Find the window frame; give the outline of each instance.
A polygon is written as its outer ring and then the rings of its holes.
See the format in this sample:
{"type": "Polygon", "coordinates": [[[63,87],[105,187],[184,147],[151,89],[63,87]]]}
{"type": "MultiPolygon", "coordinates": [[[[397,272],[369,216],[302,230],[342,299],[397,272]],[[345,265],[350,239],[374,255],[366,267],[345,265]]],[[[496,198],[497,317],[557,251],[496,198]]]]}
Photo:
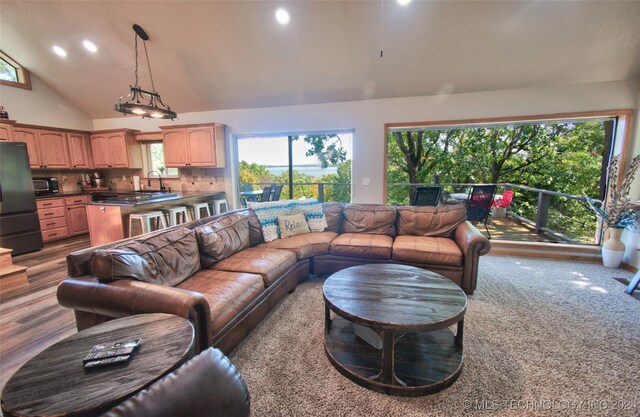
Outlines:
{"type": "MultiPolygon", "coordinates": [[[[629,155],[631,154],[633,145],[631,138],[631,131],[634,115],[634,111],[630,109],[620,109],[616,110],[581,112],[573,112],[537,115],[504,117],[452,120],[436,121],[384,123],[384,172],[388,172],[388,137],[390,130],[401,128],[415,128],[419,127],[430,128],[450,128],[463,126],[468,127],[481,127],[494,124],[551,122],[560,122],[572,120],[577,121],[581,119],[610,118],[616,119],[616,125],[612,145],[612,155],[620,155],[620,172],[617,182],[618,187],[623,180],[624,174],[630,161],[629,155]]],[[[386,173],[383,177],[383,201],[387,203],[387,193],[388,179],[386,173]]]]}
{"type": "Polygon", "coordinates": [[[13,59],[1,50],[0,51],[0,58],[16,69],[17,82],[4,80],[0,80],[0,85],[3,85],[20,88],[32,90],[29,71],[27,70],[13,59]]]}
{"type": "MultiPolygon", "coordinates": [[[[152,167],[151,146],[149,145],[156,144],[163,144],[163,153],[164,151],[164,145],[162,140],[157,140],[149,140],[141,141],[142,152],[143,160],[143,173],[142,177],[149,180],[148,173],[152,171],[152,167]]],[[[167,170],[172,168],[166,168],[166,172],[162,174],[162,179],[179,179],[180,175],[179,168],[174,168],[178,170],[178,173],[174,175],[169,175],[167,170]]],[[[154,179],[154,177],[150,179],[154,179]]]]}

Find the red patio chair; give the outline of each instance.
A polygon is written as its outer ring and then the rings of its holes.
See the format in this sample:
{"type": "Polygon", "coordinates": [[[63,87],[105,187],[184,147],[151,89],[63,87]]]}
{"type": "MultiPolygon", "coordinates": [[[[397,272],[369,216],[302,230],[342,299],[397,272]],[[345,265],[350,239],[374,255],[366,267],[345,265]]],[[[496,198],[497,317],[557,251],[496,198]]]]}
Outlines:
{"type": "Polygon", "coordinates": [[[510,190],[508,190],[503,192],[501,199],[495,200],[492,203],[492,207],[497,208],[505,208],[509,207],[511,203],[513,198],[514,192],[510,190]]]}

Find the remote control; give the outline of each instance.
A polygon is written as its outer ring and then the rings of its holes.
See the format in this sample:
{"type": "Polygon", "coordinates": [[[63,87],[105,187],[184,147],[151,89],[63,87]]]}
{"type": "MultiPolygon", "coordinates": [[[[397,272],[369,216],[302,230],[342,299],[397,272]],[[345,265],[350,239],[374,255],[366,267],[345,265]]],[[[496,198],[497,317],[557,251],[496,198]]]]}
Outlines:
{"type": "Polygon", "coordinates": [[[122,364],[127,363],[132,355],[121,355],[123,356],[118,356],[99,360],[91,361],[84,364],[84,369],[92,369],[106,366],[122,364]]]}
{"type": "Polygon", "coordinates": [[[83,359],[83,363],[85,363],[96,360],[125,355],[130,355],[136,349],[135,345],[134,347],[121,348],[117,349],[112,349],[101,351],[92,351],[83,359]]]}
{"type": "Polygon", "coordinates": [[[128,348],[132,347],[135,349],[140,343],[141,339],[132,339],[128,340],[122,341],[109,344],[103,344],[95,345],[90,351],[90,353],[94,353],[98,352],[111,350],[124,348],[128,348]]]}

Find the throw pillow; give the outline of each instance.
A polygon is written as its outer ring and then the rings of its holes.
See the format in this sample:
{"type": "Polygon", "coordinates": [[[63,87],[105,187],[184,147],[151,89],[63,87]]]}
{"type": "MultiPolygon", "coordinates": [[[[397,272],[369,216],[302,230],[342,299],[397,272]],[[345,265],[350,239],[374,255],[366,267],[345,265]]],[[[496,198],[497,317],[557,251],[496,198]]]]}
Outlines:
{"type": "Polygon", "coordinates": [[[296,214],[288,216],[281,216],[278,218],[280,231],[281,233],[281,238],[284,238],[302,234],[310,233],[310,229],[306,219],[303,214],[296,214]]]}
{"type": "Polygon", "coordinates": [[[250,242],[249,227],[249,222],[248,217],[241,214],[235,213],[223,217],[195,228],[196,236],[200,252],[200,259],[203,268],[207,268],[215,263],[232,255],[248,247],[250,242]]]}
{"type": "Polygon", "coordinates": [[[321,205],[315,198],[300,200],[294,200],[291,206],[291,213],[303,213],[312,232],[323,232],[327,227],[327,221],[321,205]]]}
{"type": "Polygon", "coordinates": [[[280,216],[285,216],[291,214],[290,203],[296,200],[281,200],[283,201],[263,202],[247,202],[247,207],[254,211],[259,220],[262,230],[263,237],[265,242],[269,242],[277,239],[280,237],[279,230],[279,225],[277,219],[280,216]]]}

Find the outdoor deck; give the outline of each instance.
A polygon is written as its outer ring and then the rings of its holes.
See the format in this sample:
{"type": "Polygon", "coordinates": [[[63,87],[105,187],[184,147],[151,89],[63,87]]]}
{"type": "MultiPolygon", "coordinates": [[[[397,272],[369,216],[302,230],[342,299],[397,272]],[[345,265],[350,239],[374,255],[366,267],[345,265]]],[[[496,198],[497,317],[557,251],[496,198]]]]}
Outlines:
{"type": "MultiPolygon", "coordinates": [[[[504,240],[530,242],[536,242],[559,243],[559,239],[554,239],[546,233],[536,233],[533,228],[522,223],[518,223],[513,219],[509,217],[504,217],[502,218],[490,218],[487,224],[492,240],[504,240]]],[[[488,236],[483,224],[477,224],[476,227],[486,236],[488,236]]]]}
{"type": "MultiPolygon", "coordinates": [[[[534,242],[553,243],[567,243],[547,233],[536,233],[533,225],[528,225],[525,223],[519,222],[508,216],[500,218],[489,217],[487,224],[492,240],[503,240],[534,243],[534,242]]],[[[483,224],[479,223],[475,225],[483,235],[487,236],[486,230],[483,224]]],[[[590,246],[587,242],[585,245],[590,246]]]]}

